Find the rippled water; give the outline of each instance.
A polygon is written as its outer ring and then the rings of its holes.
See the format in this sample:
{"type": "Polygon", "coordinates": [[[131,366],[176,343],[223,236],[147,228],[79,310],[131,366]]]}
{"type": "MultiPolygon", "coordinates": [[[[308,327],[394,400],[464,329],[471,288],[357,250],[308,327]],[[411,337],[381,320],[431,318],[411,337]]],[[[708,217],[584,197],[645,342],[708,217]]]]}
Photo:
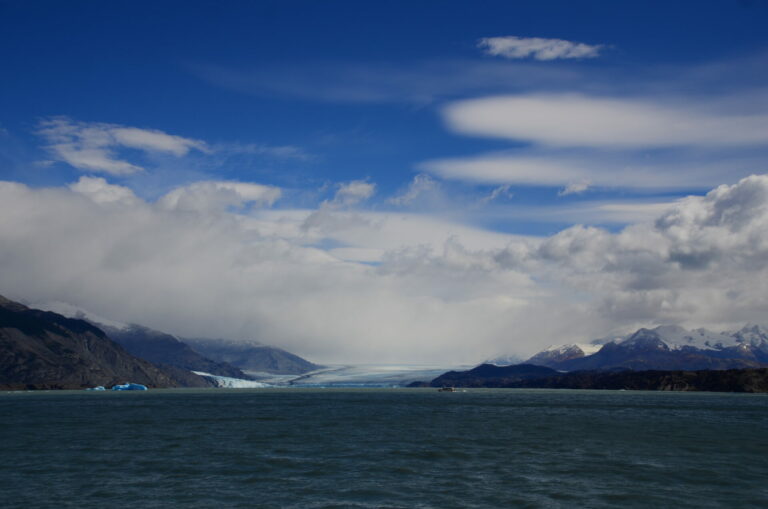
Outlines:
{"type": "Polygon", "coordinates": [[[476,390],[446,394],[424,389],[376,390],[241,390],[157,390],[144,393],[1,393],[0,401],[0,506],[11,508],[46,507],[390,507],[395,508],[516,507],[768,507],[768,396],[757,395],[519,390],[476,390]]]}

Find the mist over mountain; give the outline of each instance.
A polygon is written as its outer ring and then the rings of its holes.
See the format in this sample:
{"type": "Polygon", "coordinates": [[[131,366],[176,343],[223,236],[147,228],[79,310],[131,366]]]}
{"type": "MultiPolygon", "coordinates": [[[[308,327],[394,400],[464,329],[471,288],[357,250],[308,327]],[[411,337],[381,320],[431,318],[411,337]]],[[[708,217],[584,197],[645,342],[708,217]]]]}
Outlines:
{"type": "Polygon", "coordinates": [[[207,380],[188,371],[171,367],[160,368],[145,360],[135,357],[109,338],[105,332],[84,320],[68,318],[56,313],[33,309],[0,296],[0,387],[8,389],[78,389],[99,385],[108,386],[128,381],[154,387],[207,387],[212,385],[207,380]]]}
{"type": "Polygon", "coordinates": [[[301,374],[316,370],[322,367],[287,351],[274,347],[263,345],[257,342],[237,341],[221,339],[200,338],[184,339],[192,348],[206,356],[219,362],[227,363],[246,372],[282,374],[301,374]]]}
{"type": "Polygon", "coordinates": [[[244,372],[276,374],[302,374],[324,367],[306,360],[290,352],[252,340],[233,340],[210,338],[189,338],[181,337],[137,324],[128,324],[96,315],[90,311],[67,303],[58,301],[43,303],[39,307],[56,311],[66,316],[84,319],[107,332],[110,337],[122,345],[134,355],[157,364],[224,377],[250,381],[252,377],[244,372]]]}
{"type": "Polygon", "coordinates": [[[414,382],[411,386],[430,386],[534,388],[602,389],[752,392],[768,392],[768,330],[758,325],[749,324],[736,331],[716,333],[701,328],[690,331],[678,326],[659,326],[652,329],[642,328],[623,337],[598,339],[588,344],[569,344],[550,347],[534,355],[524,363],[511,365],[484,364],[467,371],[450,371],[428,382],[414,382]]]}
{"type": "Polygon", "coordinates": [[[133,324],[124,328],[105,326],[101,327],[112,339],[123,346],[127,351],[136,356],[162,366],[171,366],[191,371],[204,372],[214,375],[248,380],[249,376],[236,367],[224,362],[218,362],[210,359],[193,350],[188,344],[175,336],[148,328],[140,325],[133,324]]]}

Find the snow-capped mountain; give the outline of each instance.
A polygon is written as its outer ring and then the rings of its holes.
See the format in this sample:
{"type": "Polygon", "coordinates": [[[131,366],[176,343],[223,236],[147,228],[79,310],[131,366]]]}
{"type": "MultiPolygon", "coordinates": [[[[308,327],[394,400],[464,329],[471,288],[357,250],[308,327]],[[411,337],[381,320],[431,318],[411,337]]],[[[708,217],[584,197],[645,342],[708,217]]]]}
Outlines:
{"type": "Polygon", "coordinates": [[[759,325],[749,324],[744,327],[732,335],[738,343],[743,345],[747,344],[762,349],[768,349],[768,329],[765,328],[759,325]]]}
{"type": "Polygon", "coordinates": [[[497,366],[507,366],[519,364],[523,362],[523,360],[520,356],[512,354],[506,354],[504,355],[500,355],[491,359],[486,360],[483,364],[491,364],[497,366]]]}
{"type": "Polygon", "coordinates": [[[678,326],[665,325],[650,329],[643,328],[631,334],[607,341],[598,339],[588,345],[574,344],[552,347],[536,354],[525,362],[568,371],[590,369],[612,369],[616,368],[639,369],[724,369],[768,366],[768,330],[758,325],[750,324],[735,332],[714,332],[703,329],[688,330],[678,326]],[[583,346],[594,349],[590,351],[583,346]]]}
{"type": "Polygon", "coordinates": [[[595,353],[600,350],[601,346],[593,344],[568,344],[559,346],[553,345],[538,353],[526,361],[527,364],[541,365],[550,367],[567,361],[584,357],[595,353]]]}

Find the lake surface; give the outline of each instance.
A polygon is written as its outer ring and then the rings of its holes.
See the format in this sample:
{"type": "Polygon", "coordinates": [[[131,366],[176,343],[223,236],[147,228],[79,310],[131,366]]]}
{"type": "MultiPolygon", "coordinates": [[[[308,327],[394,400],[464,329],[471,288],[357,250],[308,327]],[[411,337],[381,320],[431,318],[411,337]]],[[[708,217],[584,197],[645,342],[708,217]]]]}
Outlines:
{"type": "Polygon", "coordinates": [[[0,505],[4,508],[118,507],[411,508],[602,507],[768,507],[768,396],[703,393],[656,393],[599,391],[483,390],[441,394],[432,389],[252,389],[220,390],[156,390],[143,393],[37,392],[0,393],[0,505]]]}

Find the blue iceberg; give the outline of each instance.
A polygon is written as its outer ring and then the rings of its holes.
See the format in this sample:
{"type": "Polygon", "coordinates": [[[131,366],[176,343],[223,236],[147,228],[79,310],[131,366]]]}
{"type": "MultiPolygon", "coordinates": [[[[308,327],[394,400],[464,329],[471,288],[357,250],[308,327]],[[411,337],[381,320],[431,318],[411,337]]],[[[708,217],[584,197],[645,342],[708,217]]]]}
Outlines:
{"type": "Polygon", "coordinates": [[[104,386],[97,386],[95,387],[91,388],[87,388],[84,390],[91,391],[104,391],[106,390],[104,386]]]}
{"type": "Polygon", "coordinates": [[[135,383],[131,383],[127,382],[126,384],[121,385],[119,384],[112,387],[112,391],[125,391],[134,390],[145,391],[149,389],[144,385],[135,383]]]}

